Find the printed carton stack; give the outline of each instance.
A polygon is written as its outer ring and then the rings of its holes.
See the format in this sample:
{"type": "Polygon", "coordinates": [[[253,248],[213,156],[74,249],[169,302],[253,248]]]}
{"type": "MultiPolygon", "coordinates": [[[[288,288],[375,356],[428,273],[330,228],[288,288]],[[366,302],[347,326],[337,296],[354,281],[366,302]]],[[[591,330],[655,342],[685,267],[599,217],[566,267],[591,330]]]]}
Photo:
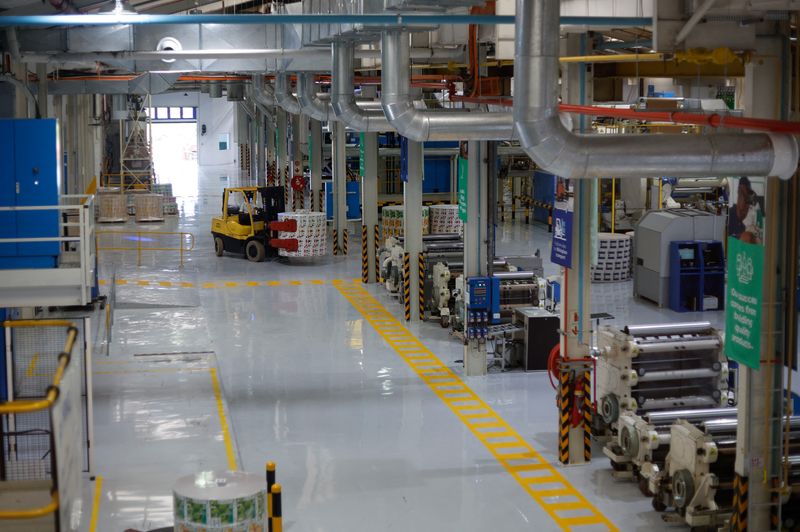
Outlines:
{"type": "MultiPolygon", "coordinates": [[[[384,240],[390,236],[399,237],[404,235],[404,227],[403,223],[404,215],[404,206],[386,206],[382,208],[382,236],[384,240]]],[[[422,230],[424,236],[430,233],[430,209],[426,206],[422,206],[422,230]]]]}
{"type": "Polygon", "coordinates": [[[631,259],[632,239],[629,234],[598,233],[598,264],[591,268],[593,282],[620,282],[630,279],[631,273],[631,259]]]}
{"type": "Polygon", "coordinates": [[[178,207],[176,199],[173,195],[172,185],[170,182],[165,184],[153,184],[151,187],[151,191],[155,194],[159,194],[163,196],[163,213],[166,215],[174,215],[178,214],[178,207]]]}
{"type": "Polygon", "coordinates": [[[430,210],[431,234],[442,234],[463,233],[463,225],[458,215],[458,205],[431,205],[430,210]]]}
{"type": "Polygon", "coordinates": [[[278,239],[298,239],[298,251],[279,250],[280,256],[293,257],[315,257],[327,255],[327,225],[325,213],[305,211],[278,213],[278,221],[296,220],[297,226],[297,232],[279,232],[278,239]]]}

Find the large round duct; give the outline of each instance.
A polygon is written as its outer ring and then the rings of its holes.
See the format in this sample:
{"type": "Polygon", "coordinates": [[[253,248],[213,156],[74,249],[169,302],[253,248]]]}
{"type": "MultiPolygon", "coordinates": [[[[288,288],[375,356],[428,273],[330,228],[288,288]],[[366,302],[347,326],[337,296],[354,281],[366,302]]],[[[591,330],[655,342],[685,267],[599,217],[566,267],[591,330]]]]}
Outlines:
{"type": "Polygon", "coordinates": [[[206,81],[202,81],[199,85],[199,89],[201,93],[203,93],[207,94],[210,92],[210,88],[211,82],[206,81]]]}
{"type": "Polygon", "coordinates": [[[126,120],[129,116],[127,101],[127,95],[123,94],[115,94],[111,96],[111,118],[115,120],[126,120]]]}
{"type": "Polygon", "coordinates": [[[222,85],[218,82],[209,82],[209,91],[208,93],[211,98],[220,98],[222,95],[222,85]]]}
{"type": "Polygon", "coordinates": [[[228,83],[227,88],[227,101],[244,101],[244,84],[240,82],[235,82],[233,83],[228,83]]]}

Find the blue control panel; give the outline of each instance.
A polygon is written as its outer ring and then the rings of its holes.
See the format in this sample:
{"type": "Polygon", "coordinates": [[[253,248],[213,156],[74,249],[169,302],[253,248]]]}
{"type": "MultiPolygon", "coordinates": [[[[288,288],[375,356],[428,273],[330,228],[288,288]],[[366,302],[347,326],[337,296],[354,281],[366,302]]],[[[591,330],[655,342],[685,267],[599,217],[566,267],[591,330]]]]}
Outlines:
{"type": "Polygon", "coordinates": [[[500,280],[492,277],[468,277],[466,289],[467,301],[465,332],[468,339],[482,339],[486,337],[489,325],[499,322],[500,318],[499,300],[500,296],[500,280]]]}

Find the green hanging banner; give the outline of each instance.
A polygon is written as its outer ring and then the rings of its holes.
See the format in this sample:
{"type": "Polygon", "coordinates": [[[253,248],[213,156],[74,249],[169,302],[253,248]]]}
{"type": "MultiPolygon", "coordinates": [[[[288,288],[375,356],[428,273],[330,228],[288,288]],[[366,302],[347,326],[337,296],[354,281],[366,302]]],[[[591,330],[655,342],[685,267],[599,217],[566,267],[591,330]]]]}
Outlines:
{"type": "Polygon", "coordinates": [[[362,179],[365,175],[365,135],[363,132],[359,134],[359,172],[362,179]]]}
{"type": "Polygon", "coordinates": [[[728,286],[726,298],[725,352],[728,357],[754,369],[759,369],[761,350],[761,321],[763,294],[763,272],[764,250],[763,245],[743,242],[731,235],[728,239],[728,286]]]}
{"type": "Polygon", "coordinates": [[[458,211],[459,219],[463,222],[467,222],[467,209],[468,195],[467,191],[468,183],[468,174],[469,168],[468,163],[468,159],[463,157],[458,157],[457,172],[458,198],[458,211]]]}

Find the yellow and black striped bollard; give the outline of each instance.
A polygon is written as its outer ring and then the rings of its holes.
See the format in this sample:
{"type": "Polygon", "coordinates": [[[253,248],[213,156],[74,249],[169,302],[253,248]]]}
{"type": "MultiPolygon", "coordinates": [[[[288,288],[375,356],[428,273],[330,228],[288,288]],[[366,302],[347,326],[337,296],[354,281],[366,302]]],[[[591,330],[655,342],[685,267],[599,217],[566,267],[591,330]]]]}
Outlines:
{"type": "Polygon", "coordinates": [[[425,321],[425,292],[424,288],[425,282],[425,257],[423,252],[418,253],[418,262],[419,294],[419,316],[420,320],[425,321]]]}
{"type": "Polygon", "coordinates": [[[367,226],[362,224],[361,246],[362,256],[362,264],[361,273],[362,283],[367,284],[369,281],[369,273],[368,250],[368,244],[367,237],[368,233],[367,226]]]}
{"type": "Polygon", "coordinates": [[[280,484],[276,483],[272,487],[270,491],[272,502],[272,516],[270,519],[270,524],[269,528],[270,532],[282,532],[282,489],[280,484]]]}
{"type": "Polygon", "coordinates": [[[332,243],[333,255],[336,256],[339,254],[338,235],[338,231],[335,229],[333,229],[332,238],[332,243]]]}
{"type": "Polygon", "coordinates": [[[411,321],[410,282],[410,254],[405,251],[403,258],[403,288],[404,310],[404,315],[405,321],[411,321]]]}
{"type": "Polygon", "coordinates": [[[570,421],[570,403],[569,399],[570,389],[570,372],[566,370],[562,370],[560,374],[559,403],[559,418],[560,422],[559,435],[559,460],[561,464],[569,464],[569,443],[570,421]]]}
{"type": "Polygon", "coordinates": [[[325,211],[324,192],[324,188],[320,189],[319,189],[318,193],[319,201],[319,205],[318,209],[320,213],[325,211]]]}
{"type": "Polygon", "coordinates": [[[592,427],[593,405],[591,395],[591,372],[585,371],[583,379],[583,390],[584,394],[583,413],[584,448],[584,458],[586,462],[591,461],[592,455],[592,427]]]}
{"type": "Polygon", "coordinates": [[[381,275],[380,255],[379,251],[380,247],[380,227],[377,223],[374,226],[374,251],[375,273],[375,278],[377,282],[383,282],[381,275]]]}
{"type": "Polygon", "coordinates": [[[273,503],[272,498],[272,487],[276,482],[276,472],[275,463],[270,461],[266,463],[266,471],[267,493],[266,497],[267,499],[267,512],[269,532],[272,532],[273,503]]]}
{"type": "Polygon", "coordinates": [[[348,254],[349,246],[349,233],[347,229],[343,229],[343,239],[342,252],[343,256],[348,254]]]}

